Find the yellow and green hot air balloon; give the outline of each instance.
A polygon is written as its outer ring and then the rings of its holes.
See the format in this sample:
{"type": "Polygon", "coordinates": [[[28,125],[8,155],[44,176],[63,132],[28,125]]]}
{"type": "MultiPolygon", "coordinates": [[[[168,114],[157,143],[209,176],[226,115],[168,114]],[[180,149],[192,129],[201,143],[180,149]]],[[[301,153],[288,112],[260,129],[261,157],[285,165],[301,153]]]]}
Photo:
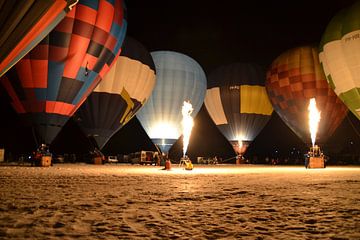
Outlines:
{"type": "Polygon", "coordinates": [[[360,1],[358,1],[350,7],[341,11],[336,15],[333,18],[328,25],[322,38],[320,49],[319,58],[322,64],[328,82],[338,96],[345,104],[356,116],[360,121],[360,1]]]}

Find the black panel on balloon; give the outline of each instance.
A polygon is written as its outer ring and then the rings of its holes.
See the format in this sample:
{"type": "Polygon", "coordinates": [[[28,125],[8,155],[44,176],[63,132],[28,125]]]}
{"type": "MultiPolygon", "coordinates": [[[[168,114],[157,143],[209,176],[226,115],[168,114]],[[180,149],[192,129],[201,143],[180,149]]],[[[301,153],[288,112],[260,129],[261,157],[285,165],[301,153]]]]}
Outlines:
{"type": "Polygon", "coordinates": [[[208,84],[207,88],[209,89],[215,87],[222,86],[227,87],[243,85],[250,85],[255,86],[253,85],[264,86],[265,84],[265,71],[259,66],[254,64],[246,63],[235,63],[230,65],[220,67],[213,71],[210,75],[208,80],[208,84]],[[219,79],[224,79],[224,81],[219,82],[219,79]]]}
{"type": "Polygon", "coordinates": [[[38,141],[42,143],[49,144],[50,144],[60,131],[63,126],[67,121],[69,117],[63,115],[43,113],[30,113],[25,114],[21,114],[22,119],[25,123],[26,125],[31,126],[34,128],[37,134],[38,141]]]}
{"type": "Polygon", "coordinates": [[[68,103],[72,103],[74,99],[79,92],[84,83],[84,82],[73,79],[63,77],[61,81],[61,82],[57,99],[57,101],[62,102],[68,103]]]}
{"type": "Polygon", "coordinates": [[[139,42],[133,38],[127,36],[124,41],[123,43],[122,50],[120,56],[124,56],[134,60],[136,60],[150,67],[155,73],[155,65],[151,56],[148,52],[146,48],[139,42]]]}

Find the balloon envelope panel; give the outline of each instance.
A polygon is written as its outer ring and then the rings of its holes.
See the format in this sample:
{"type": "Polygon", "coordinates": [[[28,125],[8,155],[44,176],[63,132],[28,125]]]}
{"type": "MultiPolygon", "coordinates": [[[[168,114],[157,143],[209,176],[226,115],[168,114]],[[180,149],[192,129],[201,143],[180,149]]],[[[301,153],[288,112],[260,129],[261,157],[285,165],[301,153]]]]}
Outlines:
{"type": "Polygon", "coordinates": [[[338,13],[329,23],[323,35],[320,47],[319,57],[323,67],[327,80],[336,93],[354,115],[360,120],[360,1],[357,1],[353,6],[338,13]]]}
{"type": "Polygon", "coordinates": [[[152,139],[178,139],[182,132],[181,123],[182,119],[182,115],[181,111],[184,101],[190,101],[194,109],[191,116],[195,117],[202,105],[205,97],[206,87],[206,77],[204,72],[200,65],[193,59],[183,54],[170,51],[156,51],[151,53],[156,67],[157,79],[155,87],[151,96],[147,102],[137,115],[137,117],[148,135],[152,139]]]}
{"type": "Polygon", "coordinates": [[[311,98],[315,98],[317,107],[321,113],[321,117],[316,142],[323,143],[331,136],[342,121],[346,115],[347,111],[346,107],[336,95],[327,83],[319,62],[317,49],[310,46],[303,46],[286,51],[273,61],[267,73],[266,89],[275,110],[286,124],[301,138],[304,143],[310,143],[310,136],[308,120],[308,106],[311,98]]]}
{"type": "Polygon", "coordinates": [[[267,95],[264,84],[265,80],[265,71],[260,67],[254,64],[244,63],[236,63],[230,65],[221,67],[212,72],[209,77],[209,82],[205,101],[205,105],[210,116],[221,132],[233,146],[238,153],[244,153],[245,147],[241,149],[238,145],[240,141],[248,145],[260,132],[269,120],[273,110],[267,95]]]}
{"type": "Polygon", "coordinates": [[[117,57],[125,34],[127,25],[124,15],[124,6],[122,1],[118,0],[110,2],[102,0],[98,1],[81,0],[77,4],[45,39],[23,58],[15,66],[1,81],[9,94],[13,107],[23,118],[31,123],[37,131],[40,139],[43,143],[50,144],[66,121],[71,116],[99,82],[117,57]]]}
{"type": "Polygon", "coordinates": [[[102,148],[111,137],[114,134],[132,118],[148,99],[155,85],[155,66],[150,54],[144,46],[133,38],[127,37],[124,42],[121,53],[119,57],[104,78],[94,90],[77,112],[76,117],[81,128],[88,136],[92,136],[96,141],[99,148],[102,148]]]}
{"type": "Polygon", "coordinates": [[[17,62],[42,40],[65,16],[72,6],[76,4],[76,0],[49,0],[45,1],[39,0],[31,0],[27,1],[19,0],[12,0],[10,1],[3,1],[0,5],[0,77],[4,74],[17,62]]]}

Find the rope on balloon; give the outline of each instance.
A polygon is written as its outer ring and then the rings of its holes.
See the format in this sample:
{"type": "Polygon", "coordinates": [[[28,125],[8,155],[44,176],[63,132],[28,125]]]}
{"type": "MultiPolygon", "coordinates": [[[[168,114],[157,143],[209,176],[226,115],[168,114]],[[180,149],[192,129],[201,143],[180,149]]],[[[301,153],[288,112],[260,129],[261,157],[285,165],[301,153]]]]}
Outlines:
{"type": "Polygon", "coordinates": [[[236,159],[237,156],[233,156],[235,157],[228,158],[224,160],[218,162],[221,163],[227,162],[233,159],[236,159]]]}
{"type": "Polygon", "coordinates": [[[348,120],[348,121],[357,135],[360,139],[360,134],[352,122],[349,117],[349,112],[346,117],[348,120]]]}
{"type": "Polygon", "coordinates": [[[36,146],[37,148],[39,145],[38,140],[36,135],[34,126],[31,126],[33,138],[34,138],[36,146]]]}

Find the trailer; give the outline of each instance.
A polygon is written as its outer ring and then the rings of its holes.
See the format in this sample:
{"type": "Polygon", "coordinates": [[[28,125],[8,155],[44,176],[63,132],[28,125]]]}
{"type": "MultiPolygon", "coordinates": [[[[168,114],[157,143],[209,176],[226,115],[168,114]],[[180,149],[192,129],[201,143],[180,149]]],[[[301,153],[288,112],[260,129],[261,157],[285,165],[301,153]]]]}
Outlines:
{"type": "Polygon", "coordinates": [[[203,164],[214,165],[218,164],[218,160],[216,156],[214,157],[207,157],[209,158],[201,157],[197,157],[197,163],[199,164],[203,164]]]}
{"type": "Polygon", "coordinates": [[[141,150],[143,151],[141,151],[129,154],[130,158],[130,163],[133,164],[148,165],[146,164],[153,165],[159,165],[160,163],[160,157],[158,152],[141,150]]]}

